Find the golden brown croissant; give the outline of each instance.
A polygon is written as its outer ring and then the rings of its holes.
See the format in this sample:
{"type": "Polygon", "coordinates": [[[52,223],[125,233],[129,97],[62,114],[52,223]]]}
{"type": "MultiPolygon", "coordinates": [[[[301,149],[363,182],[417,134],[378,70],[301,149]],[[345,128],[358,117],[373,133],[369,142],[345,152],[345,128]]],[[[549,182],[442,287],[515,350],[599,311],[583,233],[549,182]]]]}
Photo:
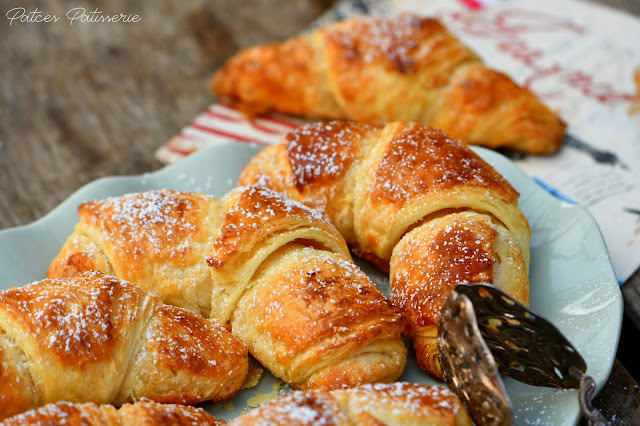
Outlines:
{"type": "Polygon", "coordinates": [[[517,203],[519,195],[503,177],[466,146],[435,129],[415,123],[394,122],[380,128],[362,124],[337,121],[307,125],[287,135],[283,144],[270,146],[254,157],[242,172],[239,185],[256,184],[271,188],[321,211],[333,222],[356,252],[385,269],[389,269],[394,304],[402,308],[407,318],[406,335],[414,340],[419,364],[438,378],[443,378],[437,358],[436,342],[439,313],[453,287],[459,282],[491,282],[527,305],[529,290],[528,273],[530,228],[517,203]]]}
{"type": "Polygon", "coordinates": [[[95,426],[196,426],[202,425],[211,426],[218,426],[226,424],[223,420],[217,419],[200,408],[174,404],[162,404],[146,400],[130,404],[126,404],[118,409],[110,405],[98,405],[94,403],[76,403],[64,402],[52,403],[0,421],[0,426],[31,426],[42,425],[95,426]]]}
{"type": "Polygon", "coordinates": [[[119,404],[144,397],[161,402],[192,404],[208,400],[217,401],[229,399],[241,388],[248,371],[248,349],[220,324],[203,318],[186,310],[163,304],[158,297],[141,288],[93,270],[73,279],[61,280],[47,280],[8,290],[0,294],[0,418],[51,402],[63,401],[119,404]]]}
{"type": "Polygon", "coordinates": [[[473,425],[472,421],[459,399],[445,387],[420,385],[411,383],[398,382],[390,384],[369,384],[349,389],[328,391],[324,390],[298,391],[268,402],[248,413],[235,419],[229,424],[234,426],[247,425],[295,426],[332,425],[348,426],[363,425],[379,426],[384,425],[473,425]]]}
{"type": "Polygon", "coordinates": [[[211,90],[220,96],[236,100],[245,110],[258,111],[272,109],[280,112],[313,118],[346,119],[381,125],[397,120],[418,122],[436,127],[470,144],[479,144],[494,148],[505,147],[530,153],[552,153],[561,146],[565,124],[530,91],[517,85],[507,76],[485,66],[477,55],[461,43],[436,20],[409,14],[402,14],[394,17],[359,17],[343,21],[280,43],[258,46],[239,52],[217,71],[211,81],[211,90]]]}
{"type": "Polygon", "coordinates": [[[205,195],[165,190],[126,195],[82,204],[79,209],[80,221],[49,269],[49,277],[72,275],[82,270],[95,268],[110,270],[116,275],[159,293],[166,301],[218,319],[226,324],[249,348],[250,353],[275,375],[297,388],[340,387],[372,382],[395,380],[402,372],[406,363],[406,349],[400,337],[404,326],[402,314],[353,263],[344,240],[335,228],[317,212],[264,188],[239,188],[218,199],[205,195]]]}

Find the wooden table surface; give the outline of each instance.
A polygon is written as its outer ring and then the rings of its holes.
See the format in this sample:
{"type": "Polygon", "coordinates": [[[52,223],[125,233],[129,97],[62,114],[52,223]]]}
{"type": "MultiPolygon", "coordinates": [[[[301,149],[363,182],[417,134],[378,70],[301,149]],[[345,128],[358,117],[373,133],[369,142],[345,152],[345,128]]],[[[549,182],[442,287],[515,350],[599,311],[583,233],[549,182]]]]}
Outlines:
{"type": "MultiPolygon", "coordinates": [[[[102,176],[136,174],[152,171],[163,166],[153,157],[153,153],[213,101],[206,87],[211,73],[237,50],[254,44],[284,39],[303,30],[332,4],[329,0],[291,0],[276,2],[256,0],[170,0],[130,2],[115,0],[99,7],[106,14],[122,13],[139,14],[143,19],[136,23],[70,25],[66,23],[10,23],[5,17],[8,10],[17,6],[63,17],[72,7],[83,7],[89,12],[96,8],[96,3],[86,0],[63,2],[25,1],[19,3],[0,2],[0,138],[0,229],[26,224],[46,214],[82,185],[102,176]]],[[[593,403],[615,424],[640,424],[640,370],[633,350],[640,337],[640,272],[622,286],[625,305],[624,325],[617,360],[609,380],[593,403]]],[[[640,3],[636,0],[590,0],[612,6],[640,16],[640,3]]]]}

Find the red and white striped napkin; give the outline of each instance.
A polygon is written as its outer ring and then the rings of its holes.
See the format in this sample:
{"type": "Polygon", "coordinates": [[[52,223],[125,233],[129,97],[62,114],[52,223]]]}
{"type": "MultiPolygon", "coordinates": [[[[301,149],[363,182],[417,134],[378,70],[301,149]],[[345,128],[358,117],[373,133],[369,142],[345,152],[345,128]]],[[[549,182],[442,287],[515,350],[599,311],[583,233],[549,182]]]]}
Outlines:
{"type": "Polygon", "coordinates": [[[256,143],[264,146],[277,143],[281,140],[282,136],[301,125],[303,121],[299,119],[287,117],[275,114],[265,114],[249,117],[239,111],[230,103],[224,101],[220,101],[213,104],[206,110],[201,113],[186,127],[166,144],[157,151],[156,155],[159,160],[166,163],[172,163],[204,147],[223,142],[235,141],[241,143],[256,143]]]}

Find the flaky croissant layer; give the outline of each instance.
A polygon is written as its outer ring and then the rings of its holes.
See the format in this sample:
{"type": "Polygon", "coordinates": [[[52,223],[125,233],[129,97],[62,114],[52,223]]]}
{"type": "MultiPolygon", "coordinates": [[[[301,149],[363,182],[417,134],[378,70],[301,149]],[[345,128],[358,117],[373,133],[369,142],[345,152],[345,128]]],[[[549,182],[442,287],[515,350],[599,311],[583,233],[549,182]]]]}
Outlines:
{"type": "Polygon", "coordinates": [[[362,425],[436,425],[469,426],[473,424],[465,408],[455,394],[440,386],[429,386],[403,382],[389,384],[368,384],[349,389],[328,391],[324,390],[298,391],[268,402],[245,415],[238,417],[229,424],[236,426],[247,425],[294,426],[331,425],[349,426],[362,425]]]}
{"type": "Polygon", "coordinates": [[[402,309],[406,318],[406,335],[413,339],[420,365],[436,377],[442,378],[435,342],[440,311],[452,289],[458,282],[491,282],[523,303],[528,304],[529,292],[528,272],[530,228],[518,205],[518,193],[500,174],[465,145],[439,130],[416,123],[394,122],[381,127],[342,121],[333,121],[306,125],[286,135],[282,144],[267,147],[252,159],[242,172],[238,185],[260,185],[273,189],[322,212],[340,231],[355,252],[389,271],[394,304],[402,309]]]}
{"type": "Polygon", "coordinates": [[[220,96],[232,99],[247,111],[255,112],[269,109],[312,118],[353,120],[378,125],[400,120],[418,122],[436,127],[470,144],[479,144],[494,148],[505,147],[531,153],[552,153],[561,146],[565,128],[564,123],[528,89],[519,86],[506,75],[488,68],[475,53],[461,43],[437,20],[406,13],[390,17],[359,17],[345,20],[282,42],[253,47],[239,52],[217,71],[211,81],[211,89],[220,96]]]}
{"type": "Polygon", "coordinates": [[[136,193],[84,203],[79,208],[80,221],[49,268],[49,277],[73,276],[87,269],[110,271],[115,275],[158,293],[165,301],[214,318],[227,325],[248,347],[251,354],[275,375],[297,388],[342,388],[370,382],[391,381],[400,376],[406,363],[406,350],[400,337],[405,323],[402,314],[353,263],[344,239],[332,224],[318,212],[265,188],[243,187],[232,191],[220,199],[208,195],[165,190],[136,193]]]}
{"type": "Polygon", "coordinates": [[[63,424],[69,426],[162,426],[168,425],[175,426],[216,426],[225,425],[224,421],[215,418],[200,408],[174,404],[161,404],[146,400],[124,405],[118,409],[110,405],[100,405],[93,403],[76,403],[64,402],[52,403],[0,421],[0,426],[19,426],[54,425],[63,424]]]}
{"type": "Polygon", "coordinates": [[[189,311],[163,304],[158,297],[141,288],[96,271],[92,271],[72,279],[43,281],[0,292],[0,419],[51,402],[62,401],[122,404],[126,402],[146,398],[161,402],[194,404],[203,401],[219,401],[229,399],[240,389],[248,373],[248,349],[219,323],[207,320],[189,311]]]}
{"type": "MultiPolygon", "coordinates": [[[[309,426],[324,425],[354,426],[359,425],[441,425],[470,426],[472,423],[465,408],[457,397],[445,387],[421,385],[403,382],[389,384],[369,384],[343,390],[327,390],[297,391],[264,403],[259,407],[231,421],[231,425],[309,426]]],[[[61,402],[44,406],[0,421],[0,426],[63,424],[73,426],[80,425],[139,426],[172,425],[176,426],[199,425],[224,425],[224,421],[216,419],[200,408],[178,405],[142,401],[131,404],[126,404],[119,409],[109,405],[61,402]]]]}

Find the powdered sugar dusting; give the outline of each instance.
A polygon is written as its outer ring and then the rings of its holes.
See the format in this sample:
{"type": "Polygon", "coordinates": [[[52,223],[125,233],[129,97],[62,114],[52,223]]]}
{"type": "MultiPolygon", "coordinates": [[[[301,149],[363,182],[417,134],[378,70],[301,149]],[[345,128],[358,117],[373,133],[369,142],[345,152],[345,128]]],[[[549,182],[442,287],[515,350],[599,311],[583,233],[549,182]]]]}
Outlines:
{"type": "Polygon", "coordinates": [[[146,400],[132,404],[125,404],[118,410],[109,405],[100,405],[92,403],[74,403],[63,401],[55,403],[50,403],[35,409],[3,420],[3,426],[34,424],[79,425],[120,424],[119,418],[125,417],[130,421],[132,417],[142,424],[160,424],[201,425],[221,425],[225,423],[213,417],[200,408],[173,404],[161,404],[146,400]]]}
{"type": "MultiPolygon", "coordinates": [[[[96,424],[95,421],[106,421],[105,413],[101,412],[100,406],[92,403],[77,404],[62,401],[64,402],[53,403],[47,404],[39,408],[22,413],[4,420],[3,423],[7,426],[16,425],[43,424],[50,424],[63,425],[68,424],[72,425],[87,424],[96,424]]],[[[110,407],[106,411],[115,411],[114,407],[110,407]]]]}
{"type": "Polygon", "coordinates": [[[117,197],[111,197],[104,200],[85,203],[80,206],[80,215],[86,221],[97,225],[117,249],[115,254],[131,259],[166,255],[167,246],[171,247],[168,257],[178,257],[186,255],[190,249],[190,240],[197,231],[198,216],[203,209],[202,202],[206,203],[211,197],[205,195],[182,193],[165,189],[161,190],[127,194],[117,197]]]}
{"type": "Polygon", "coordinates": [[[469,217],[465,214],[447,216],[429,221],[405,235],[394,250],[392,283],[394,303],[403,309],[412,323],[423,325],[437,325],[439,313],[450,293],[458,282],[493,282],[493,266],[496,261],[493,245],[498,233],[488,217],[483,221],[478,219],[477,215],[469,217]]]}
{"type": "Polygon", "coordinates": [[[411,413],[417,416],[414,420],[418,423],[426,417],[438,413],[439,415],[448,414],[454,416],[461,407],[460,399],[447,388],[442,386],[429,386],[403,382],[398,382],[389,384],[367,384],[351,389],[340,391],[350,395],[350,409],[359,412],[367,412],[375,416],[376,411],[392,409],[392,414],[399,415],[411,413]]]}
{"type": "Polygon", "coordinates": [[[249,424],[261,426],[274,425],[286,425],[293,424],[299,426],[325,426],[341,424],[348,424],[348,419],[334,399],[317,392],[307,392],[297,391],[266,403],[256,410],[243,418],[239,418],[241,424],[249,424]]]}
{"type": "Polygon", "coordinates": [[[384,200],[394,202],[404,202],[419,196],[442,193],[464,186],[475,186],[491,191],[493,196],[498,196],[510,202],[517,202],[518,194],[505,179],[488,164],[458,140],[449,138],[446,134],[436,129],[415,123],[406,123],[395,131],[383,156],[375,172],[371,193],[374,200],[384,200]]]}
{"type": "Polygon", "coordinates": [[[125,416],[129,413],[133,413],[138,421],[143,424],[177,424],[181,426],[224,425],[224,420],[217,419],[209,414],[201,408],[177,404],[162,404],[144,399],[133,404],[125,404],[119,411],[120,415],[125,416]]]}
{"type": "Polygon", "coordinates": [[[233,424],[278,425],[315,425],[360,424],[366,420],[366,424],[379,424],[375,422],[396,422],[403,424],[454,424],[455,417],[462,406],[456,395],[444,386],[431,386],[402,382],[387,384],[368,384],[349,389],[329,391],[297,391],[268,402],[249,414],[238,418],[233,424]]]}
{"type": "Polygon", "coordinates": [[[171,368],[177,370],[187,370],[191,373],[203,376],[215,377],[222,373],[229,372],[234,375],[242,375],[246,366],[236,362],[241,358],[246,357],[247,351],[246,347],[221,325],[186,310],[166,305],[156,310],[154,324],[146,331],[146,338],[160,356],[160,360],[171,368]]]}
{"type": "Polygon", "coordinates": [[[391,336],[395,335],[399,337],[402,327],[401,315],[382,294],[361,270],[351,261],[339,255],[333,255],[310,248],[303,248],[296,252],[291,260],[279,266],[277,273],[277,285],[272,284],[268,291],[255,292],[246,309],[254,313],[255,320],[253,326],[259,332],[268,333],[278,341],[287,342],[278,356],[287,359],[292,357],[309,346],[328,338],[333,339],[337,336],[346,336],[356,333],[368,336],[374,328],[382,328],[391,336]],[[305,332],[299,333],[302,328],[305,332]]]}
{"type": "Polygon", "coordinates": [[[111,355],[114,346],[122,344],[125,338],[126,324],[135,321],[140,291],[136,286],[96,272],[89,272],[78,278],[66,281],[47,280],[7,291],[0,295],[0,305],[5,305],[6,310],[13,311],[15,320],[23,330],[38,337],[38,341],[63,365],[79,365],[101,361],[111,355]]]}
{"type": "Polygon", "coordinates": [[[342,177],[353,161],[358,147],[358,142],[361,137],[373,128],[363,124],[335,121],[325,123],[323,122],[314,123],[304,126],[288,134],[284,142],[293,174],[295,184],[299,188],[307,184],[331,182],[342,177]]]}
{"type": "Polygon", "coordinates": [[[241,246],[249,241],[253,241],[260,236],[265,236],[277,231],[279,228],[291,226],[291,222],[297,219],[309,227],[318,227],[339,236],[338,232],[321,213],[293,200],[286,198],[270,189],[262,187],[239,187],[228,195],[228,209],[219,235],[214,244],[213,255],[206,260],[214,268],[221,268],[232,255],[238,252],[241,246]]]}
{"type": "Polygon", "coordinates": [[[410,14],[400,14],[390,18],[378,17],[351,21],[349,26],[345,28],[328,28],[327,37],[342,49],[344,58],[348,60],[359,60],[365,63],[382,62],[390,69],[405,74],[411,74],[415,72],[417,62],[429,52],[422,52],[419,48],[422,41],[438,31],[443,31],[443,27],[435,19],[426,19],[410,14]]]}

